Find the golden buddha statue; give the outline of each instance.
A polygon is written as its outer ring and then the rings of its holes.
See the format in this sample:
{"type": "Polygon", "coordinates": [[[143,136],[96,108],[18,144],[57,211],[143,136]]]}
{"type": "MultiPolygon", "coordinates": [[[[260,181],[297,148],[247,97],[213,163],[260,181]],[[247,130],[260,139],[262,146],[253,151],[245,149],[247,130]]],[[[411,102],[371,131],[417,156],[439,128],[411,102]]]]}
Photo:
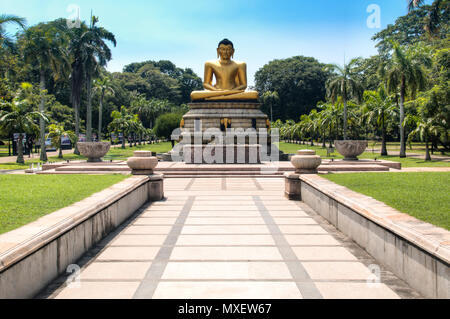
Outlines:
{"type": "Polygon", "coordinates": [[[235,50],[232,42],[227,39],[223,39],[219,44],[217,51],[218,56],[220,59],[216,61],[209,61],[205,63],[204,88],[206,89],[202,91],[193,91],[191,94],[192,101],[205,100],[205,101],[230,100],[258,100],[258,92],[254,91],[246,91],[247,87],[247,68],[245,62],[237,62],[230,59],[233,58],[235,50]],[[216,85],[212,84],[214,74],[216,81],[216,85]]]}

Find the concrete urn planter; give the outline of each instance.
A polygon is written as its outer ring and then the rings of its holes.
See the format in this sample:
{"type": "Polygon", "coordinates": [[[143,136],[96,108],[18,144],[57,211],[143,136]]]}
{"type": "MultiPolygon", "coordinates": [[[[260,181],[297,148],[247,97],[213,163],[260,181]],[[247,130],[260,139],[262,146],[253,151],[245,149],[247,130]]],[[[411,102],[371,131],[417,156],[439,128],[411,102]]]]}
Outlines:
{"type": "Polygon", "coordinates": [[[297,154],[291,158],[291,162],[293,166],[294,166],[296,170],[296,174],[317,174],[317,169],[320,165],[322,163],[322,159],[318,156],[314,150],[299,150],[297,154]]]}
{"type": "Polygon", "coordinates": [[[131,157],[127,160],[127,164],[132,170],[132,175],[153,175],[153,170],[158,164],[158,159],[152,156],[152,152],[148,151],[135,151],[133,157],[131,157]]]}
{"type": "Polygon", "coordinates": [[[111,144],[108,142],[79,142],[77,143],[78,151],[79,149],[81,155],[88,157],[88,162],[102,162],[101,158],[105,156],[108,152],[110,149],[111,144]]]}
{"type": "Polygon", "coordinates": [[[368,145],[368,141],[356,140],[337,140],[335,141],[334,141],[336,149],[340,154],[344,156],[344,160],[354,160],[352,161],[358,160],[357,156],[361,155],[366,149],[368,145]]]}

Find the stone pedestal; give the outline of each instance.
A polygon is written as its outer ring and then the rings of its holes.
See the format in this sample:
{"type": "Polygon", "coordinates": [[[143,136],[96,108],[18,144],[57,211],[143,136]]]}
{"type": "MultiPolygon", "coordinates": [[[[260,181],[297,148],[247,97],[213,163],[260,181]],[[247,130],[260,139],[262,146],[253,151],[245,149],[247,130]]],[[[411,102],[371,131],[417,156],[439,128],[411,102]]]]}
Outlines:
{"type": "Polygon", "coordinates": [[[270,145],[271,141],[267,131],[270,125],[267,115],[260,110],[260,104],[255,101],[223,101],[221,102],[198,102],[189,104],[190,111],[183,116],[183,120],[180,137],[181,142],[185,144],[182,153],[184,162],[191,164],[257,164],[261,163],[261,145],[270,145]]]}
{"type": "MultiPolygon", "coordinates": [[[[245,102],[232,101],[228,102],[201,102],[188,104],[190,111],[183,116],[184,124],[182,128],[182,132],[204,132],[210,129],[215,128],[225,132],[227,128],[247,130],[252,128],[256,130],[268,128],[268,116],[259,109],[262,104],[255,102],[245,102]]],[[[203,139],[204,144],[211,142],[211,138],[207,136],[203,139]]]]}
{"type": "Polygon", "coordinates": [[[152,157],[152,152],[148,151],[135,151],[133,157],[131,157],[127,160],[127,164],[132,170],[132,175],[149,175],[153,174],[153,170],[158,164],[158,160],[156,157],[152,157]]]}
{"type": "Polygon", "coordinates": [[[149,181],[148,185],[149,199],[151,201],[159,201],[163,199],[164,197],[164,175],[160,174],[161,175],[153,175],[149,176],[150,181],[149,181]]]}
{"type": "Polygon", "coordinates": [[[302,200],[301,195],[301,184],[300,175],[295,173],[290,172],[286,172],[284,175],[285,181],[285,197],[289,199],[290,200],[302,200]]]}
{"type": "Polygon", "coordinates": [[[318,173],[317,169],[322,162],[321,157],[315,154],[317,153],[313,150],[299,150],[296,155],[291,158],[291,163],[296,169],[296,174],[316,174],[318,173]]]}

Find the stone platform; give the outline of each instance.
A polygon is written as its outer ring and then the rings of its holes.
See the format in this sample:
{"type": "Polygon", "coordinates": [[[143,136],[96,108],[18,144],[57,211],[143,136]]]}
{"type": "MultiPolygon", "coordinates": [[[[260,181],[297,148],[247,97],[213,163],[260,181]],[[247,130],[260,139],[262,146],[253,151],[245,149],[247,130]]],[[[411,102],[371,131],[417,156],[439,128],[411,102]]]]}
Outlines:
{"type": "Polygon", "coordinates": [[[227,125],[228,128],[240,128],[247,129],[252,127],[256,129],[267,128],[267,122],[268,116],[259,109],[261,105],[260,103],[242,102],[204,102],[200,103],[191,103],[189,104],[190,111],[183,116],[184,122],[184,130],[192,132],[197,131],[195,120],[202,120],[202,126],[201,128],[203,132],[210,128],[219,128],[225,124],[220,121],[226,118],[226,119],[230,120],[230,125],[227,125]]]}
{"type": "Polygon", "coordinates": [[[81,269],[79,285],[75,288],[65,284],[68,275],[56,279],[36,298],[75,299],[99,298],[128,299],[254,299],[391,298],[420,298],[420,295],[380,265],[380,278],[376,282],[372,272],[373,266],[379,263],[302,202],[290,202],[282,196],[283,179],[246,178],[236,179],[225,178],[207,179],[186,178],[167,180],[165,186],[166,200],[143,206],[136,214],[77,262],[81,269]]]}
{"type": "MultiPolygon", "coordinates": [[[[269,178],[274,177],[280,177],[286,172],[294,171],[294,168],[290,162],[263,162],[259,164],[187,164],[183,162],[159,162],[158,166],[154,169],[155,173],[162,173],[166,178],[193,177],[265,177],[269,178]]],[[[75,162],[44,165],[43,170],[37,174],[130,174],[131,172],[125,161],[120,161],[97,163],[89,163],[79,161],[75,162]]],[[[319,173],[340,172],[376,172],[397,171],[401,168],[401,164],[394,162],[376,160],[344,161],[340,160],[336,161],[324,160],[322,164],[318,169],[319,173]]]]}

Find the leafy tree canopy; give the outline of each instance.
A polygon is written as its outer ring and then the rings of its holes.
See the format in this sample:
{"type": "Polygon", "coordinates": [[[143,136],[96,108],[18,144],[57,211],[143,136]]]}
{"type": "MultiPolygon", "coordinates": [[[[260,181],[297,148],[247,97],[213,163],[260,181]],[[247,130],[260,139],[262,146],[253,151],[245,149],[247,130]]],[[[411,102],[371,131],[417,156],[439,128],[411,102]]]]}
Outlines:
{"type": "MultiPolygon", "coordinates": [[[[320,63],[312,57],[297,56],[285,59],[271,61],[255,73],[255,86],[262,97],[268,91],[277,92],[279,97],[278,103],[274,103],[273,108],[274,118],[289,119],[297,119],[303,114],[307,114],[320,101],[325,100],[325,84],[331,72],[325,70],[325,64],[320,63]]],[[[265,105],[263,109],[269,109],[265,105]]]]}

